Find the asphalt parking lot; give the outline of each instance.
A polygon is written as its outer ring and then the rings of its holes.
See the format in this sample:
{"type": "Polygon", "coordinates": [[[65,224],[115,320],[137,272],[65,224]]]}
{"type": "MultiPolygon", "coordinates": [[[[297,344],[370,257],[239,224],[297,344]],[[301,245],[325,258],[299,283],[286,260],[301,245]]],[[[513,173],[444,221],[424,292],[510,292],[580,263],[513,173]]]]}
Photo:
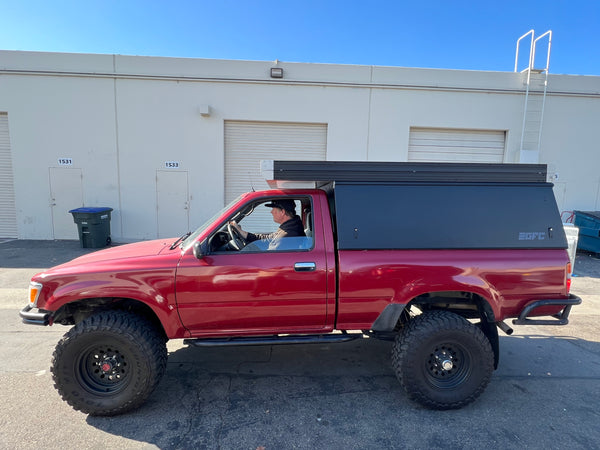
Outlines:
{"type": "Polygon", "coordinates": [[[485,393],[476,403],[457,411],[428,411],[408,401],[390,366],[390,343],[369,339],[342,344],[247,347],[219,349],[186,348],[179,342],[168,342],[169,360],[166,375],[147,403],[134,413],[111,418],[89,417],[70,408],[55,392],[48,368],[54,345],[68,329],[62,326],[38,327],[21,324],[18,312],[26,303],[28,280],[34,273],[88,252],[73,241],[9,241],[0,243],[0,384],[0,448],[39,449],[91,448],[232,449],[348,449],[383,448],[472,449],[491,448],[600,449],[600,260],[587,253],[578,253],[572,292],[582,297],[583,304],[573,308],[570,324],[564,327],[519,326],[511,337],[501,334],[501,363],[485,393]]]}

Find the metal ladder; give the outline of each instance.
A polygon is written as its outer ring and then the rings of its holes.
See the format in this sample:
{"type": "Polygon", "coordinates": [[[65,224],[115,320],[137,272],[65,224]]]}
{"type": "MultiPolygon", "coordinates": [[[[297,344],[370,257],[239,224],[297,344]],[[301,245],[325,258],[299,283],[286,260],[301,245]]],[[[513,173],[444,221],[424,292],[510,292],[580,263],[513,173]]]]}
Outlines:
{"type": "Polygon", "coordinates": [[[519,53],[520,45],[522,40],[530,36],[529,61],[527,67],[519,72],[526,74],[526,85],[519,161],[523,163],[538,163],[539,159],[540,145],[546,96],[548,83],[548,77],[552,35],[551,29],[536,38],[533,28],[517,40],[514,72],[518,72],[519,53]],[[547,38],[547,51],[545,67],[539,68],[535,68],[535,61],[537,45],[543,38],[547,38]]]}

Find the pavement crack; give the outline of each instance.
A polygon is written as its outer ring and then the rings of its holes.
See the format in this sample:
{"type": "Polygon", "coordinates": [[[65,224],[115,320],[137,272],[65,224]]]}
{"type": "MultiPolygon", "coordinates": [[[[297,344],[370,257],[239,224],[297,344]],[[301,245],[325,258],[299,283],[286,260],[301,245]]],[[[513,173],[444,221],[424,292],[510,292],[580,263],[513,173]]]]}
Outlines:
{"type": "Polygon", "coordinates": [[[226,395],[226,402],[225,406],[220,414],[219,413],[220,420],[215,433],[215,439],[216,449],[219,450],[222,448],[222,442],[221,444],[223,430],[225,426],[225,418],[228,413],[231,406],[231,392],[233,381],[232,377],[228,375],[228,385],[226,395]]]}
{"type": "Polygon", "coordinates": [[[186,381],[184,384],[186,388],[182,392],[180,399],[180,403],[183,405],[191,399],[191,405],[186,409],[188,412],[187,429],[183,432],[179,443],[187,443],[189,438],[193,437],[195,429],[194,418],[201,417],[204,403],[202,397],[202,392],[209,388],[216,378],[215,376],[209,376],[208,380],[199,386],[195,386],[186,381]],[[190,391],[194,391],[197,394],[193,396],[188,395],[190,391]]]}

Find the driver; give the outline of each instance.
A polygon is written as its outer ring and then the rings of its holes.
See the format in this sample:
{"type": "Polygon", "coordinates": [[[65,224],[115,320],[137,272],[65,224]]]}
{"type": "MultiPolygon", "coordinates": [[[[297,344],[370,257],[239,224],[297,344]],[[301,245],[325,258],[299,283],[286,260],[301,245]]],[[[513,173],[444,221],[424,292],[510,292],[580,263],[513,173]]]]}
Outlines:
{"type": "Polygon", "coordinates": [[[266,207],[272,208],[271,212],[274,222],[280,225],[277,231],[267,234],[256,234],[242,230],[240,226],[233,220],[230,224],[237,229],[242,237],[248,242],[259,240],[269,240],[269,250],[276,249],[283,237],[302,237],[306,236],[301,219],[296,213],[294,200],[290,199],[281,199],[265,204],[266,207]]]}

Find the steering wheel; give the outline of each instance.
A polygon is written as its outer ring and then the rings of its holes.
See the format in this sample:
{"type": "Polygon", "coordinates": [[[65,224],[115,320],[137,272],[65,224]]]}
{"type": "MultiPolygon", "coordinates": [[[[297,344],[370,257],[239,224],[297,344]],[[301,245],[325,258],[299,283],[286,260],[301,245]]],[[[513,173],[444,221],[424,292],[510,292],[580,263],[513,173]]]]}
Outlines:
{"type": "Polygon", "coordinates": [[[239,251],[247,245],[247,241],[241,234],[238,229],[234,227],[231,223],[227,223],[227,230],[231,238],[231,243],[234,248],[239,251]]]}

